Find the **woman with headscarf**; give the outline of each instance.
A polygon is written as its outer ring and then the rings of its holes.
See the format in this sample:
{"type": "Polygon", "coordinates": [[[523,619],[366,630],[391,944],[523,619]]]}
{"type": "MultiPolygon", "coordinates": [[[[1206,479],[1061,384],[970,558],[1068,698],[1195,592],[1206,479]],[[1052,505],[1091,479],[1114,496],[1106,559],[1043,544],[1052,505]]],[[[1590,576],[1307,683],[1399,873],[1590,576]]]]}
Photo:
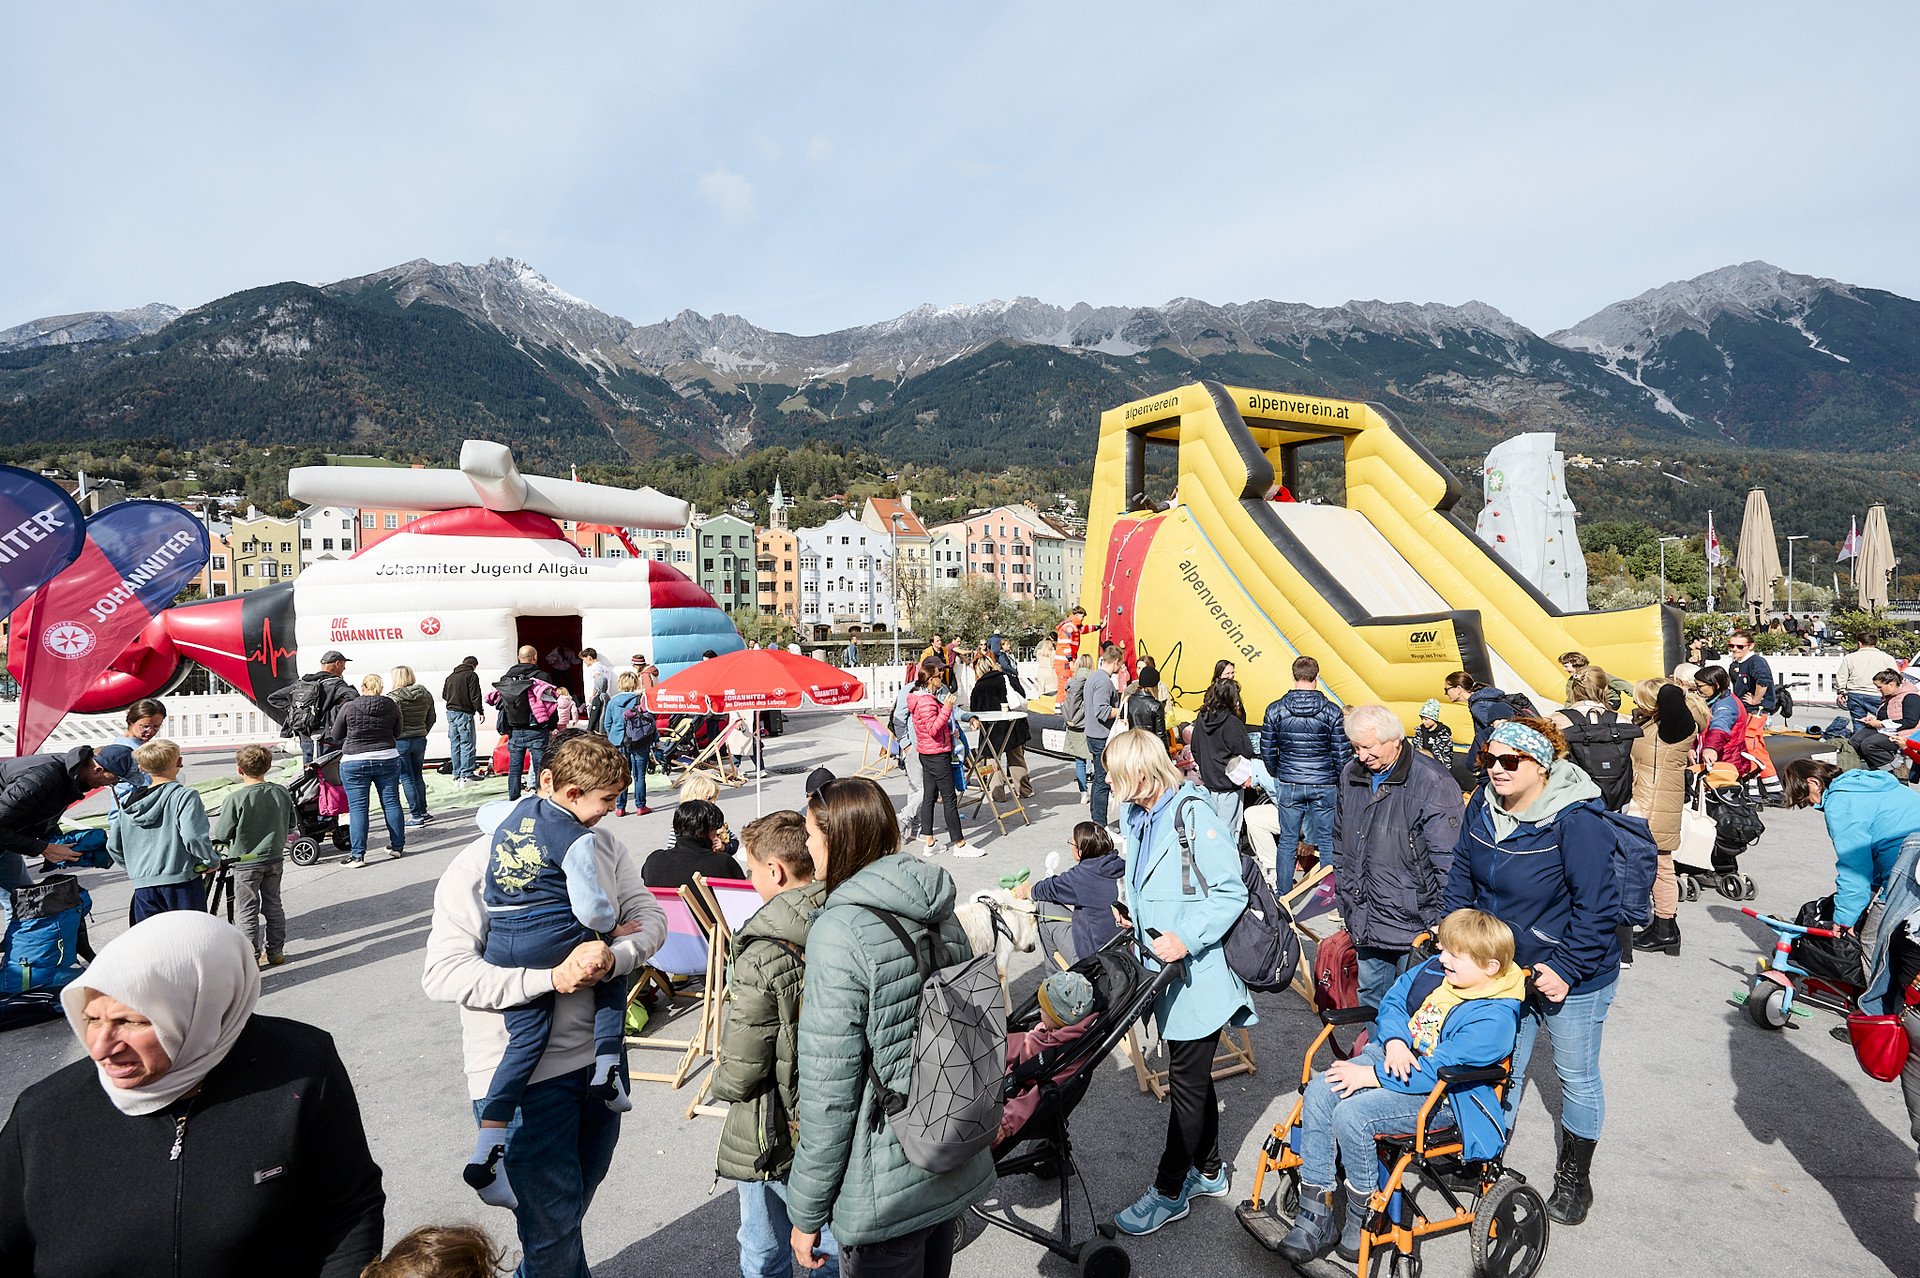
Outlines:
{"type": "Polygon", "coordinates": [[[352,1084],[328,1034],[307,1024],[255,1014],[261,980],[246,938],[232,926],[205,913],[179,911],[154,916],[117,937],[61,995],[66,1017],[89,1058],[65,1067],[22,1092],[0,1137],[0,1273],[51,1278],[174,1276],[250,1278],[260,1275],[351,1278],[379,1255],[385,1220],[381,1172],[370,1156],[352,1084]]]}

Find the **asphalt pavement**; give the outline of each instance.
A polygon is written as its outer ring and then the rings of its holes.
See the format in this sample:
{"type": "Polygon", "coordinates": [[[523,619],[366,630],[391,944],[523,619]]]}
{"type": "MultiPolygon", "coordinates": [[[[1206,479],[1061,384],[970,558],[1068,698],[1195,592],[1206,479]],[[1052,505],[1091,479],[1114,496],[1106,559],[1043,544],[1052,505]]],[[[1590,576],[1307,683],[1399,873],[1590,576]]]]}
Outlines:
{"type": "MultiPolygon", "coordinates": [[[[1607,1025],[1603,1061],[1609,1110],[1594,1167],[1595,1207],[1584,1226],[1554,1229],[1544,1272],[1578,1278],[1639,1274],[1920,1275],[1916,1156],[1898,1086],[1871,1081],[1828,1030],[1839,1018],[1817,1011],[1783,1031],[1763,1031],[1731,1002],[1773,935],[1718,894],[1681,906],[1682,956],[1645,955],[1626,973],[1607,1025]]],[[[435,879],[475,832],[469,811],[444,810],[440,821],[410,834],[407,856],[350,872],[336,859],[286,870],[290,963],[265,975],[261,1011],[314,1023],[332,1032],[354,1080],[375,1156],[386,1171],[388,1240],[423,1222],[477,1221],[510,1240],[510,1216],[480,1205],[458,1177],[473,1142],[455,1010],[426,1000],[419,981],[435,879]]],[[[712,1173],[720,1120],[684,1117],[699,1077],[684,1090],[640,1083],[611,1170],[585,1223],[589,1257],[597,1275],[735,1275],[736,1198],[712,1173]]],[[[1290,1266],[1258,1246],[1234,1220],[1233,1207],[1249,1185],[1259,1143],[1292,1102],[1303,1050],[1318,1024],[1295,994],[1259,996],[1260,1023],[1252,1034],[1259,1072],[1220,1082],[1223,1143],[1237,1170],[1231,1197],[1201,1200],[1189,1217],[1148,1238],[1124,1241],[1139,1274],[1285,1274],[1290,1266]]],[[[1126,1071],[1105,1064],[1071,1121],[1092,1207],[1107,1222],[1150,1182],[1168,1114],[1126,1071]]],[[[966,827],[988,856],[942,863],[968,893],[1065,849],[1072,824],[1082,818],[1070,765],[1036,755],[1034,823],[1000,832],[984,811],[966,827]]],[[[1832,890],[1833,854],[1817,812],[1767,812],[1767,833],[1742,864],[1758,883],[1758,908],[1790,917],[1802,902],[1832,890]]],[[[802,713],[768,747],[764,809],[800,804],[804,774],[822,764],[848,775],[859,765],[862,734],[849,717],[802,713]]],[[[1508,1161],[1537,1184],[1551,1182],[1557,1090],[1543,1037],[1508,1161]]],[[[0,1034],[0,1104],[81,1052],[63,1021],[0,1034]]],[[[1071,1274],[1073,1266],[1004,1231],[976,1229],[956,1262],[955,1274],[1071,1274]]],[[[129,891],[118,872],[87,872],[96,945],[124,929],[129,891]]],[[[1026,1218],[1050,1226],[1058,1211],[1057,1186],[1020,1178],[1000,1184],[1001,1201],[1026,1218]]],[[[648,816],[608,820],[638,856],[669,842],[670,802],[648,816]]],[[[1471,1273],[1465,1232],[1427,1240],[1425,1273],[1440,1278],[1471,1273]]],[[[757,811],[752,789],[725,791],[720,802],[738,829],[757,811]]],[[[226,772],[230,755],[192,757],[187,780],[226,772]]],[[[1015,998],[1033,988],[1039,956],[1017,956],[1015,998]]],[[[1076,1233],[1086,1227],[1086,1202],[1075,1186],[1076,1233]]],[[[906,789],[899,775],[883,783],[900,800],[906,789]]]]}

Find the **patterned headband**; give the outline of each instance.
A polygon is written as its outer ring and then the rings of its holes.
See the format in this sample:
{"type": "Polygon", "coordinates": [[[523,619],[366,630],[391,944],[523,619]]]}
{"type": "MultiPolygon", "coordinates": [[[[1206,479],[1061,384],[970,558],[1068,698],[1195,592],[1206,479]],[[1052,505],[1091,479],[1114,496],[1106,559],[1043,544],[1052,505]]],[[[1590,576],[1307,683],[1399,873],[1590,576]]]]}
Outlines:
{"type": "Polygon", "coordinates": [[[1510,746],[1533,758],[1543,769],[1550,769],[1554,761],[1555,753],[1553,745],[1543,733],[1516,720],[1506,719],[1496,723],[1489,738],[1490,743],[1497,743],[1510,746]]]}

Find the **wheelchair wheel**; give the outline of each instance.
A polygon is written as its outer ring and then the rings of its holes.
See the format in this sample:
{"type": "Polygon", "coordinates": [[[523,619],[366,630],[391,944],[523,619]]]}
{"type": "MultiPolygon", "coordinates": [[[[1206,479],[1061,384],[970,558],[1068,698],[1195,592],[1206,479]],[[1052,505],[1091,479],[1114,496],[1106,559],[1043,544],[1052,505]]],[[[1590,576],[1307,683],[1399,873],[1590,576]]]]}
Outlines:
{"type": "Polygon", "coordinates": [[[287,848],[287,856],[295,864],[301,866],[310,866],[319,858],[319,848],[314,839],[303,835],[290,842],[287,848]]]}
{"type": "Polygon", "coordinates": [[[1291,1173],[1284,1176],[1285,1182],[1280,1192],[1276,1206],[1277,1213],[1289,1221],[1297,1220],[1300,1202],[1300,1183],[1296,1169],[1291,1173]]]}
{"type": "Polygon", "coordinates": [[[1131,1271],[1131,1260],[1126,1250],[1115,1243],[1096,1241],[1083,1246],[1078,1261],[1078,1271],[1082,1278],[1129,1278],[1131,1271]]]}
{"type": "Polygon", "coordinates": [[[1775,1030],[1783,1028],[1788,1022],[1790,1015],[1786,1008],[1787,989],[1763,976],[1756,976],[1750,985],[1746,1002],[1746,1009],[1755,1023],[1765,1029],[1775,1030]]]}
{"type": "Polygon", "coordinates": [[[1421,1278],[1424,1265],[1423,1258],[1417,1253],[1407,1253],[1395,1252],[1390,1261],[1389,1272],[1392,1278],[1421,1278]]]}
{"type": "Polygon", "coordinates": [[[1549,1242],[1550,1226],[1543,1200],[1534,1188],[1509,1175],[1503,1177],[1477,1203],[1471,1231],[1471,1260],[1476,1278],[1531,1278],[1541,1268],[1549,1242]]]}

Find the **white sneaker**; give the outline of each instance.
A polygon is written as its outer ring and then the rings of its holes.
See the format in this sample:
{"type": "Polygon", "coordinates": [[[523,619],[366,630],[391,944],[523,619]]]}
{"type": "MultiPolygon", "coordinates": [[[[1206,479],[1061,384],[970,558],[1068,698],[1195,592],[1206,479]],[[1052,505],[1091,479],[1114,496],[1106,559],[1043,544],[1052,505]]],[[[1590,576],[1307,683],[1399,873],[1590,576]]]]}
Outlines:
{"type": "Polygon", "coordinates": [[[932,859],[938,854],[935,846],[930,844],[923,844],[920,849],[920,855],[925,858],[932,859]]]}
{"type": "Polygon", "coordinates": [[[986,856],[986,850],[976,845],[958,845],[951,848],[951,853],[955,858],[969,859],[986,856]]]}

